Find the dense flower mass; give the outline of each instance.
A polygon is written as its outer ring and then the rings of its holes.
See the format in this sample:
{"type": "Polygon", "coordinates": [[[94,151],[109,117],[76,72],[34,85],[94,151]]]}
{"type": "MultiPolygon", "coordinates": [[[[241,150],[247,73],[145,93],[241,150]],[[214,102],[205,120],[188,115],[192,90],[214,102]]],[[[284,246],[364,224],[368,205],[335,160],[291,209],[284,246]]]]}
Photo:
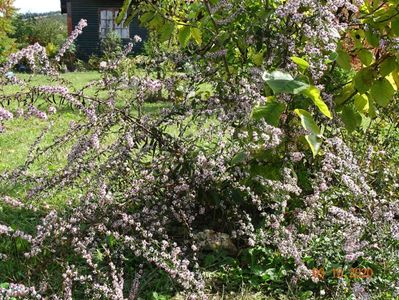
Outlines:
{"type": "MultiPolygon", "coordinates": [[[[36,221],[35,228],[28,232],[0,218],[0,236],[11,244],[19,245],[16,264],[29,266],[29,275],[15,277],[15,282],[0,287],[0,299],[132,299],[138,298],[153,277],[166,275],[187,299],[206,299],[208,292],[221,284],[209,281],[209,269],[222,257],[223,270],[228,278],[232,269],[238,271],[240,285],[248,278],[266,290],[275,283],[282,292],[300,291],[302,297],[308,297],[308,288],[323,288],[321,294],[366,297],[378,280],[359,283],[341,278],[332,284],[314,272],[314,268],[342,266],[347,270],[359,266],[372,266],[376,273],[398,271],[399,208],[397,171],[388,160],[397,154],[376,151],[367,142],[368,134],[360,144],[353,143],[335,120],[325,122],[326,126],[318,126],[322,120],[333,118],[332,103],[325,103],[320,95],[329,83],[323,79],[327,70],[334,71],[324,60],[336,49],[338,41],[361,5],[361,1],[289,1],[273,1],[274,6],[255,1],[191,2],[194,8],[203,10],[195,24],[175,39],[186,47],[175,55],[158,49],[145,64],[145,72],[132,75],[120,67],[140,37],[135,36],[117,58],[99,62],[101,78],[76,89],[57,73],[57,64],[88,22],[82,20],[52,63],[40,45],[34,45],[13,55],[0,70],[0,83],[5,86],[21,81],[15,94],[1,94],[0,124],[6,124],[14,117],[36,117],[39,124],[49,124],[34,141],[23,164],[14,169],[0,170],[0,186],[16,186],[25,188],[18,199],[0,191],[0,208],[29,212],[36,221]],[[4,75],[24,57],[32,65],[32,71],[49,75],[53,83],[42,85],[16,75],[11,79],[4,75]],[[63,105],[73,109],[78,115],[65,129],[52,132],[53,122],[62,112],[63,105]],[[155,114],[146,105],[155,98],[171,101],[155,114]],[[252,14],[260,13],[261,3],[268,13],[259,15],[271,21],[258,24],[252,14]],[[54,209],[51,199],[65,199],[62,208],[54,209]],[[299,76],[277,71],[264,78],[263,73],[285,68],[299,76]],[[192,44],[202,49],[186,49],[188,34],[193,36],[192,44]],[[305,57],[295,66],[291,63],[293,55],[305,57]],[[209,44],[205,43],[209,31],[213,34],[209,44]],[[6,106],[6,102],[18,102],[19,106],[6,106]]],[[[398,288],[392,280],[381,279],[387,292],[392,293],[398,288]]],[[[0,262],[14,259],[15,254],[4,251],[0,244],[0,262]]],[[[150,23],[169,22],[171,18],[167,15],[150,23]]],[[[167,9],[160,4],[156,13],[167,9]]],[[[184,22],[172,30],[182,30],[184,22]]],[[[153,5],[144,2],[145,10],[153,5]]]]}

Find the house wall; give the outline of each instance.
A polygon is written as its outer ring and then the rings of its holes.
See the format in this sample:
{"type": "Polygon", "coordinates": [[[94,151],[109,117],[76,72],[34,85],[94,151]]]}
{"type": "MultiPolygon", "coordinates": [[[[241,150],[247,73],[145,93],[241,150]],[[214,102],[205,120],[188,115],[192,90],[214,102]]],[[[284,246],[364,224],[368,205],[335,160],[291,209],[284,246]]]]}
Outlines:
{"type": "MultiPolygon", "coordinates": [[[[81,19],[85,19],[88,21],[88,25],[84,30],[83,34],[78,37],[77,42],[77,50],[78,56],[82,59],[87,59],[92,54],[100,54],[99,21],[100,9],[109,8],[117,8],[122,6],[124,0],[71,0],[72,22],[74,27],[81,19]]],[[[144,28],[140,27],[137,19],[134,19],[130,25],[130,36],[138,35],[145,40],[148,34],[144,28]]],[[[139,51],[141,47],[137,45],[134,50],[139,51]]]]}

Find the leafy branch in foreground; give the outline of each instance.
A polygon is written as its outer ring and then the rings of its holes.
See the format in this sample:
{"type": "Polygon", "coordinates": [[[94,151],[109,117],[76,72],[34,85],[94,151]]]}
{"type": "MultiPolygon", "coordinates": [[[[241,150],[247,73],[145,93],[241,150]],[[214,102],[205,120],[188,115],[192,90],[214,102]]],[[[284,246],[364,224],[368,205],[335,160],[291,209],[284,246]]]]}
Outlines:
{"type": "MultiPolygon", "coordinates": [[[[11,260],[35,270],[47,271],[22,274],[11,284],[0,286],[0,294],[5,297],[72,299],[132,299],[146,292],[144,282],[148,269],[166,273],[186,297],[206,298],[208,293],[217,290],[217,283],[207,280],[207,251],[225,251],[237,262],[224,269],[237,271],[241,280],[260,281],[258,289],[272,294],[295,292],[305,298],[322,287],[329,297],[337,295],[360,297],[381,290],[393,297],[397,278],[398,222],[399,207],[394,156],[371,147],[362,158],[348,146],[356,147],[358,139],[345,143],[337,134],[345,136],[333,116],[337,113],[329,91],[328,74],[342,58],[333,53],[347,22],[366,8],[360,3],[325,1],[219,1],[175,1],[178,6],[170,7],[168,1],[159,1],[155,4],[146,2],[141,4],[142,19],[163,42],[181,44],[177,53],[164,53],[158,40],[158,57],[151,58],[146,75],[130,75],[119,68],[134,44],[129,44],[121,56],[101,66],[102,77],[78,89],[59,77],[56,62],[49,61],[39,44],[14,55],[1,70],[0,82],[2,87],[0,119],[6,131],[11,117],[39,117],[46,125],[57,119],[52,113],[68,104],[80,117],[64,132],[55,134],[49,144],[42,141],[53,132],[49,125],[32,146],[25,164],[14,170],[6,170],[0,174],[0,184],[9,187],[22,186],[28,191],[17,200],[6,193],[0,197],[5,208],[30,211],[35,206],[39,224],[30,233],[6,223],[0,226],[0,233],[9,243],[22,243],[17,254],[1,248],[1,263],[11,260]],[[376,277],[365,283],[354,283],[347,277],[339,284],[331,280],[322,281],[311,271],[323,265],[328,268],[342,265],[346,269],[358,266],[372,267],[376,277]],[[34,71],[48,74],[52,84],[38,86],[31,78],[26,80],[8,72],[18,60],[28,58],[34,71]],[[158,92],[173,102],[156,114],[146,112],[144,102],[158,92]],[[52,211],[45,202],[63,193],[68,195],[67,206],[52,211]],[[154,79],[150,70],[160,70],[159,61],[173,69],[164,79],[154,79]],[[250,253],[262,252],[257,269],[242,257],[243,253],[250,253]],[[5,87],[16,87],[17,91],[10,94],[5,87]],[[34,92],[34,98],[20,97],[34,92]],[[53,166],[54,160],[59,160],[58,168],[53,166]]],[[[122,12],[127,12],[128,0],[122,12]]]]}

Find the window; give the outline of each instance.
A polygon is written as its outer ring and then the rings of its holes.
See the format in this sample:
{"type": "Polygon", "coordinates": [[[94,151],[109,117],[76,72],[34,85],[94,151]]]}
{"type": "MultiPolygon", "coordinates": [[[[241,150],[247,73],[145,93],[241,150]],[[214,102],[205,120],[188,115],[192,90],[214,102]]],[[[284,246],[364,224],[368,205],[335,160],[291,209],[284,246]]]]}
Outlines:
{"type": "Polygon", "coordinates": [[[130,37],[129,28],[130,27],[124,27],[123,24],[123,20],[120,25],[116,24],[116,22],[115,21],[119,11],[119,9],[103,9],[105,10],[100,10],[100,26],[99,30],[100,38],[101,38],[105,37],[108,33],[114,31],[123,39],[127,39],[130,37]]]}

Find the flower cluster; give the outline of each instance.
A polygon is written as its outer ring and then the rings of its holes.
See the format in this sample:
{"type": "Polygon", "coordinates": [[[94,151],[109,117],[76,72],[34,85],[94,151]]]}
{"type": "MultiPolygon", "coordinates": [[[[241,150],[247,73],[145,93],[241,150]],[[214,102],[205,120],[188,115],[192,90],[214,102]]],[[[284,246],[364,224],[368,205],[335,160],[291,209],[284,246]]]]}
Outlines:
{"type": "MultiPolygon", "coordinates": [[[[262,247],[274,250],[280,261],[294,267],[283,275],[287,285],[297,285],[310,279],[317,282],[311,271],[312,265],[329,259],[337,263],[354,263],[371,257],[388,256],[393,251],[383,246],[398,238],[399,201],[396,196],[376,189],[371,170],[375,153],[371,150],[364,165],[343,140],[336,138],[325,139],[322,157],[313,158],[306,153],[294,127],[275,128],[263,116],[254,118],[254,109],[267,103],[260,68],[242,69],[239,80],[212,81],[218,73],[216,63],[203,66],[201,61],[189,59],[189,65],[202,71],[182,75],[175,71],[166,79],[153,79],[149,67],[148,76],[115,75],[113,71],[133,45],[129,45],[122,57],[102,63],[102,77],[79,90],[72,88],[55,75],[51,86],[38,86],[26,80],[27,91],[45,99],[49,97],[60,98],[82,115],[70,124],[70,128],[43,142],[46,131],[34,142],[25,164],[15,170],[0,172],[0,184],[11,183],[25,187],[28,193],[20,200],[2,196],[1,204],[11,208],[34,210],[27,203],[37,203],[42,217],[31,234],[0,223],[0,234],[10,241],[24,239],[29,245],[20,262],[28,264],[36,260],[62,271],[55,280],[48,280],[43,273],[25,280],[32,288],[16,283],[0,290],[0,295],[6,297],[33,297],[49,299],[72,299],[83,294],[95,299],[133,299],[140,294],[140,282],[148,271],[155,268],[164,272],[177,283],[187,298],[206,299],[206,277],[201,268],[203,251],[222,250],[235,256],[240,248],[262,247]],[[147,112],[145,103],[155,92],[176,96],[176,101],[156,114],[147,112]],[[49,210],[46,200],[68,194],[68,203],[58,210],[49,210]],[[50,158],[59,158],[63,162],[55,168],[50,158]],[[320,251],[320,247],[332,246],[338,246],[331,251],[320,251]],[[89,97],[86,87],[94,90],[89,97]],[[62,281],[62,288],[53,283],[62,281]],[[44,281],[48,288],[40,288],[44,281]],[[176,91],[176,85],[185,87],[176,91]]],[[[313,41],[323,40],[323,51],[328,49],[335,34],[329,31],[341,27],[331,16],[340,8],[356,9],[349,1],[327,1],[327,9],[319,0],[283,1],[278,11],[278,17],[309,22],[320,18],[319,30],[313,41]]],[[[31,102],[18,115],[35,116],[46,122],[48,115],[31,102]]],[[[156,71],[160,60],[176,65],[185,57],[183,53],[174,57],[163,55],[152,65],[156,71]]],[[[68,47],[88,23],[82,20],[64,47],[68,47]]],[[[210,8],[213,15],[230,6],[227,1],[221,1],[220,5],[210,8]]],[[[0,121],[11,119],[12,114],[1,107],[0,121]]],[[[283,48],[291,43],[286,35],[280,44],[269,44],[283,48]]],[[[293,99],[282,94],[277,100],[286,104],[293,99]]],[[[16,54],[13,61],[27,55],[28,49],[16,54]]],[[[295,123],[287,111],[280,117],[295,123]]],[[[15,101],[16,95],[3,95],[5,100],[15,101]]],[[[56,114],[53,102],[48,109],[48,114],[56,114]]],[[[224,57],[229,53],[216,49],[215,54],[224,57]]],[[[360,293],[361,287],[353,286],[354,293],[360,293]]],[[[297,49],[294,43],[283,51],[297,49]]],[[[4,253],[0,257],[9,257],[11,253],[4,253]]],[[[61,58],[65,50],[56,59],[61,58]]]]}
{"type": "Polygon", "coordinates": [[[88,26],[87,20],[83,19],[81,20],[80,20],[78,24],[72,32],[70,36],[69,36],[67,40],[60,49],[58,53],[55,58],[56,61],[59,62],[66,52],[72,45],[77,38],[83,33],[83,29],[88,26]]]}

